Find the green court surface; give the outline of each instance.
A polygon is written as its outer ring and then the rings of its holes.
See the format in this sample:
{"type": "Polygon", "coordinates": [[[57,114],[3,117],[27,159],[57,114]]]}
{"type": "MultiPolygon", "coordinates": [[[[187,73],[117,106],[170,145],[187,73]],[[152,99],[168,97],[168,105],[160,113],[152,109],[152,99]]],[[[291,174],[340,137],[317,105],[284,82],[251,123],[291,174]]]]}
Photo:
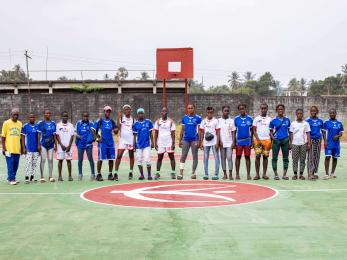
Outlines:
{"type": "MultiPolygon", "coordinates": [[[[22,159],[18,175],[21,182],[18,186],[10,186],[5,182],[6,170],[4,156],[0,161],[0,259],[347,259],[347,249],[347,145],[342,148],[342,157],[339,161],[336,173],[338,179],[311,181],[286,181],[262,180],[249,182],[268,186],[277,189],[279,193],[277,197],[263,202],[223,207],[184,209],[158,209],[130,208],[95,204],[81,199],[79,194],[86,190],[101,186],[117,184],[109,181],[100,182],[90,182],[88,162],[84,163],[85,180],[59,183],[23,184],[24,159],[22,159]]],[[[120,173],[121,183],[127,183],[128,163],[122,163],[120,173]]],[[[169,180],[169,164],[166,160],[162,174],[162,179],[169,180]]],[[[77,162],[73,161],[73,176],[77,179],[77,162]]],[[[203,172],[203,164],[200,160],[198,170],[200,180],[203,172]]],[[[245,177],[244,162],[242,162],[242,182],[246,182],[245,177]]],[[[323,176],[324,171],[322,163],[319,175],[323,176]]],[[[187,170],[191,163],[187,163],[187,170]]],[[[57,167],[55,163],[55,177],[57,167]]]]}

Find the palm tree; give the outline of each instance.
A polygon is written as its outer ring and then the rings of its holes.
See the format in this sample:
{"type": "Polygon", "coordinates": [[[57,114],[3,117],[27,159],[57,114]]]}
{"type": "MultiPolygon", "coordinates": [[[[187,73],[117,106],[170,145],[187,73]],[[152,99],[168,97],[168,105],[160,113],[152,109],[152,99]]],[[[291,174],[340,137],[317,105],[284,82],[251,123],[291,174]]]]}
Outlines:
{"type": "Polygon", "coordinates": [[[127,78],[128,76],[128,70],[124,67],[119,67],[117,71],[115,77],[116,80],[123,80],[127,78]]]}
{"type": "Polygon", "coordinates": [[[145,72],[141,72],[140,80],[148,80],[150,77],[147,72],[143,71],[145,72]]]}
{"type": "Polygon", "coordinates": [[[342,86],[343,87],[347,88],[347,64],[344,64],[346,65],[341,66],[343,74],[341,76],[341,80],[340,82],[342,86]]]}
{"type": "Polygon", "coordinates": [[[252,71],[249,71],[245,72],[243,76],[246,82],[253,80],[254,80],[254,79],[256,75],[251,72],[252,71]]]}
{"type": "Polygon", "coordinates": [[[239,76],[238,72],[234,71],[231,73],[232,74],[228,76],[229,78],[228,82],[230,87],[231,87],[232,90],[236,90],[241,84],[240,80],[240,76],[239,76]]]}

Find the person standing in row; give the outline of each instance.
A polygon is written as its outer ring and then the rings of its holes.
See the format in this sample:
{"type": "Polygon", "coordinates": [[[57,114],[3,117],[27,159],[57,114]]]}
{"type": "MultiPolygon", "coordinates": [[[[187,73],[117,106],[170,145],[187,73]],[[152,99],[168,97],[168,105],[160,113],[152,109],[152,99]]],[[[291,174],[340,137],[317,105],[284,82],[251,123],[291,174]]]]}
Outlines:
{"type": "Polygon", "coordinates": [[[198,163],[198,141],[199,139],[198,134],[198,130],[201,123],[202,119],[199,115],[195,114],[195,105],[191,104],[188,104],[187,109],[188,113],[182,117],[181,124],[181,129],[179,141],[179,146],[182,150],[180,161],[180,171],[177,177],[178,181],[183,179],[183,175],[185,163],[190,149],[191,149],[193,158],[191,179],[196,179],[196,171],[198,163]]]}
{"type": "Polygon", "coordinates": [[[245,104],[238,104],[238,108],[240,115],[234,118],[236,130],[236,139],[234,143],[236,144],[236,160],[235,164],[236,172],[236,180],[240,180],[239,169],[240,171],[240,162],[243,152],[245,157],[247,174],[247,180],[251,180],[250,170],[251,164],[250,160],[251,150],[253,142],[253,132],[252,128],[253,122],[252,118],[246,114],[246,108],[247,108],[245,104]]]}
{"type": "Polygon", "coordinates": [[[228,165],[229,176],[229,180],[233,180],[232,172],[233,170],[233,162],[232,158],[233,146],[233,142],[235,138],[235,131],[236,129],[234,124],[234,120],[229,116],[230,114],[230,107],[228,106],[223,106],[222,109],[222,117],[218,119],[219,123],[220,131],[220,146],[219,144],[220,150],[221,163],[222,169],[224,174],[223,179],[224,180],[228,179],[226,161],[228,165]]]}
{"type": "Polygon", "coordinates": [[[155,175],[155,179],[158,180],[160,177],[160,171],[162,164],[163,158],[166,151],[170,159],[171,171],[171,179],[176,179],[175,169],[176,165],[174,154],[175,148],[175,132],[176,128],[175,123],[171,118],[168,118],[168,109],[165,107],[163,107],[161,113],[161,118],[157,120],[154,125],[154,134],[155,132],[154,138],[155,148],[158,154],[157,165],[157,171],[155,175]]]}
{"type": "Polygon", "coordinates": [[[264,180],[268,180],[269,178],[267,175],[268,159],[272,145],[269,126],[272,118],[267,115],[268,109],[268,105],[264,102],[260,107],[261,114],[254,118],[253,125],[253,131],[255,139],[254,142],[254,148],[256,157],[255,161],[255,165],[256,175],[253,180],[260,180],[260,170],[261,158],[263,158],[262,177],[264,180]]]}
{"type": "Polygon", "coordinates": [[[278,155],[280,150],[282,151],[283,167],[283,173],[282,180],[288,180],[287,173],[289,162],[289,151],[291,148],[291,144],[289,138],[289,134],[290,122],[289,118],[284,116],[285,111],[285,107],[282,103],[276,106],[277,116],[273,119],[271,121],[269,126],[271,139],[273,140],[272,147],[272,167],[275,175],[274,179],[279,181],[278,170],[277,172],[278,155]]]}
{"type": "Polygon", "coordinates": [[[56,133],[56,126],[55,122],[51,120],[51,113],[49,109],[44,110],[44,119],[38,123],[38,150],[41,156],[40,169],[41,176],[40,180],[41,184],[45,182],[44,173],[45,164],[46,160],[48,161],[49,175],[49,182],[56,182],[52,175],[53,173],[53,155],[54,151],[57,151],[57,147],[55,135],[56,133]]]}
{"type": "Polygon", "coordinates": [[[58,171],[58,181],[63,181],[62,174],[62,168],[63,162],[65,159],[67,163],[68,173],[68,181],[73,181],[72,174],[71,164],[72,156],[72,152],[71,148],[74,138],[75,131],[74,127],[72,123],[68,122],[68,113],[65,111],[61,113],[61,121],[57,125],[56,133],[57,149],[58,171]]]}
{"type": "Polygon", "coordinates": [[[117,134],[118,130],[117,126],[115,122],[111,117],[112,108],[109,106],[104,106],[104,118],[99,118],[95,123],[92,129],[94,138],[98,144],[98,153],[97,172],[96,181],[104,181],[101,172],[102,164],[104,160],[108,160],[109,172],[108,176],[108,180],[114,180],[118,181],[118,174],[113,175],[112,173],[115,156],[115,143],[113,138],[113,134],[117,134]]]}
{"type": "Polygon", "coordinates": [[[340,139],[344,131],[343,123],[336,119],[337,112],[336,114],[336,109],[330,109],[329,114],[330,119],[324,122],[323,129],[324,130],[323,135],[325,151],[325,170],[326,174],[324,179],[336,178],[335,174],[335,170],[337,165],[337,161],[340,156],[340,139]],[[331,171],[329,176],[329,170],[330,160],[331,156],[333,158],[331,171]]]}
{"type": "Polygon", "coordinates": [[[323,126],[323,120],[318,117],[319,109],[315,106],[310,107],[310,112],[311,116],[305,120],[309,123],[311,131],[310,133],[311,141],[311,146],[308,153],[308,177],[310,180],[314,179],[318,179],[318,174],[317,176],[318,171],[321,149],[321,145],[323,126]]]}
{"type": "Polygon", "coordinates": [[[207,116],[202,121],[200,127],[199,144],[200,148],[204,150],[204,171],[205,173],[203,179],[208,181],[209,177],[208,168],[208,162],[211,148],[213,153],[215,164],[215,168],[214,175],[211,180],[219,180],[219,166],[220,162],[219,159],[219,155],[220,129],[218,120],[214,116],[214,111],[213,107],[206,107],[207,116]]]}
{"type": "Polygon", "coordinates": [[[139,108],[137,111],[137,120],[133,126],[134,142],[134,146],[136,150],[138,168],[140,173],[139,180],[144,180],[145,178],[144,176],[143,163],[145,163],[147,167],[148,180],[152,180],[151,169],[151,165],[150,154],[151,148],[154,148],[154,142],[152,133],[153,127],[151,120],[145,118],[145,112],[143,108],[139,108]]]}
{"type": "Polygon", "coordinates": [[[81,180],[83,179],[83,174],[82,169],[84,153],[85,151],[90,165],[91,173],[91,180],[95,180],[95,169],[93,157],[93,144],[94,140],[92,132],[93,123],[89,120],[89,113],[87,112],[83,112],[82,117],[82,119],[77,122],[75,128],[76,136],[75,143],[77,147],[78,155],[78,172],[79,174],[78,179],[81,180]]]}
{"type": "Polygon", "coordinates": [[[298,179],[298,164],[300,160],[300,171],[299,180],[305,180],[305,177],[303,175],[305,169],[306,159],[306,155],[309,150],[311,146],[310,131],[310,127],[309,123],[303,120],[303,109],[296,109],[296,115],[297,119],[291,123],[290,128],[290,141],[292,144],[292,152],[293,166],[294,176],[292,177],[293,181],[298,179]]]}
{"type": "Polygon", "coordinates": [[[28,123],[24,124],[23,128],[22,129],[22,150],[25,155],[26,159],[25,170],[25,183],[29,183],[35,180],[34,179],[34,178],[36,171],[37,162],[39,157],[38,146],[38,126],[36,123],[36,117],[34,113],[29,113],[28,119],[28,123]]]}
{"type": "Polygon", "coordinates": [[[133,177],[134,157],[134,137],[133,133],[132,128],[135,122],[134,118],[131,115],[131,106],[129,105],[124,105],[122,109],[123,111],[119,116],[118,120],[119,132],[119,141],[116,160],[115,165],[115,175],[118,176],[118,173],[119,167],[124,153],[127,149],[129,157],[130,161],[130,168],[128,178],[130,181],[133,177]]]}
{"type": "Polygon", "coordinates": [[[19,116],[19,111],[17,108],[13,108],[11,112],[11,117],[3,123],[1,136],[2,142],[3,154],[6,156],[7,172],[8,175],[7,180],[9,184],[14,185],[19,184],[16,180],[16,176],[19,164],[20,156],[22,152],[21,149],[21,139],[22,123],[18,120],[19,116]]]}

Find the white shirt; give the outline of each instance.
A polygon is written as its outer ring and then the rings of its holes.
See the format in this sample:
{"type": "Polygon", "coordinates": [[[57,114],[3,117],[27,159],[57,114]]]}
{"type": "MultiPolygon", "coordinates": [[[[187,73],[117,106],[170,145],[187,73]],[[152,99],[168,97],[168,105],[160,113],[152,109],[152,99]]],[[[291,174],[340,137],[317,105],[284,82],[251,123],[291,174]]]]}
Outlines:
{"type": "Polygon", "coordinates": [[[203,138],[203,146],[211,146],[216,145],[217,140],[216,135],[216,130],[220,128],[218,120],[216,118],[212,118],[210,121],[208,118],[204,118],[200,126],[201,127],[199,128],[204,130],[204,135],[208,132],[214,135],[214,137],[213,139],[209,141],[205,140],[205,135],[203,138]]]}
{"type": "Polygon", "coordinates": [[[176,130],[176,128],[175,124],[173,120],[169,118],[166,119],[168,120],[164,120],[161,118],[157,120],[156,121],[154,125],[154,129],[158,131],[158,140],[157,138],[158,146],[161,147],[171,147],[172,145],[172,139],[171,132],[176,130]]]}
{"type": "Polygon", "coordinates": [[[220,138],[223,145],[223,148],[231,147],[233,144],[232,132],[236,130],[234,122],[235,121],[231,118],[223,119],[225,118],[220,118],[218,119],[220,131],[220,138]]]}
{"type": "Polygon", "coordinates": [[[290,127],[290,133],[291,131],[293,133],[293,137],[292,144],[297,145],[305,145],[303,144],[307,143],[307,133],[311,131],[309,123],[303,120],[302,122],[295,121],[293,122],[292,123],[290,127]]]}
{"type": "Polygon", "coordinates": [[[269,126],[272,119],[269,116],[263,117],[259,115],[253,120],[253,126],[257,127],[256,128],[256,133],[258,134],[259,140],[270,140],[270,131],[269,126]]]}
{"type": "MultiPolygon", "coordinates": [[[[67,147],[70,143],[71,138],[74,134],[75,129],[72,123],[68,122],[65,124],[61,122],[59,122],[56,127],[56,133],[59,137],[61,141],[62,144],[67,147]]],[[[60,148],[60,145],[59,146],[60,148]]]]}
{"type": "Polygon", "coordinates": [[[124,144],[133,145],[134,139],[133,139],[134,137],[132,129],[134,122],[134,120],[132,116],[129,117],[129,118],[124,115],[122,115],[120,123],[121,126],[120,131],[120,138],[124,144]]]}

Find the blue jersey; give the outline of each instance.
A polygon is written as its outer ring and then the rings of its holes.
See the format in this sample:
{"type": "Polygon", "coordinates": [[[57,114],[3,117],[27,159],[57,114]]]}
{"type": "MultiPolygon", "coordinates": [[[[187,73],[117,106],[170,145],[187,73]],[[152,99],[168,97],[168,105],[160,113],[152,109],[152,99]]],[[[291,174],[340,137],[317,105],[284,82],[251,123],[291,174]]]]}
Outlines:
{"type": "Polygon", "coordinates": [[[150,132],[153,128],[153,123],[148,119],[146,119],[142,121],[136,121],[134,125],[133,126],[133,133],[137,135],[136,144],[136,148],[141,149],[143,149],[150,146],[150,132]]]}
{"type": "Polygon", "coordinates": [[[93,123],[90,121],[85,122],[81,120],[77,122],[75,129],[76,132],[81,138],[82,139],[76,138],[75,142],[77,147],[80,149],[84,149],[92,145],[93,141],[93,137],[92,133],[93,123]]]}
{"type": "Polygon", "coordinates": [[[252,142],[251,137],[251,130],[253,122],[253,119],[248,115],[243,116],[243,117],[239,115],[240,116],[236,116],[234,120],[236,131],[236,144],[242,146],[250,146],[252,142]]]}
{"type": "Polygon", "coordinates": [[[183,140],[186,141],[197,141],[198,139],[198,125],[200,125],[202,121],[202,118],[198,115],[192,115],[194,116],[185,115],[182,117],[181,124],[184,125],[184,133],[183,140]]]}
{"type": "Polygon", "coordinates": [[[27,151],[30,152],[38,152],[38,126],[35,122],[34,124],[27,123],[23,125],[22,131],[22,135],[26,136],[25,137],[25,146],[27,151]]]}
{"type": "Polygon", "coordinates": [[[276,117],[272,120],[271,121],[269,127],[275,134],[274,136],[276,140],[282,140],[289,137],[288,131],[290,127],[290,122],[289,118],[285,117],[284,117],[281,119],[277,117],[276,117]]]}
{"type": "Polygon", "coordinates": [[[339,139],[336,141],[333,140],[333,137],[340,134],[340,133],[344,131],[343,125],[340,121],[336,120],[332,120],[330,119],[326,121],[325,120],[323,127],[324,131],[326,131],[327,147],[327,149],[333,149],[340,148],[340,141],[339,139]]]}
{"type": "Polygon", "coordinates": [[[55,139],[54,141],[54,136],[56,132],[56,123],[53,121],[47,121],[43,120],[38,123],[38,131],[40,132],[41,136],[41,142],[40,140],[41,145],[47,149],[51,149],[54,147],[55,139]]]}
{"type": "Polygon", "coordinates": [[[105,120],[107,119],[98,119],[94,124],[93,129],[98,133],[100,129],[100,131],[102,133],[99,134],[101,138],[101,144],[105,147],[113,148],[114,147],[113,130],[117,128],[116,122],[111,119],[105,120]]]}
{"type": "Polygon", "coordinates": [[[306,119],[306,122],[308,122],[310,126],[311,131],[310,134],[311,139],[316,140],[320,140],[322,138],[323,122],[324,121],[319,118],[315,119],[313,119],[310,117],[306,119]]]}

